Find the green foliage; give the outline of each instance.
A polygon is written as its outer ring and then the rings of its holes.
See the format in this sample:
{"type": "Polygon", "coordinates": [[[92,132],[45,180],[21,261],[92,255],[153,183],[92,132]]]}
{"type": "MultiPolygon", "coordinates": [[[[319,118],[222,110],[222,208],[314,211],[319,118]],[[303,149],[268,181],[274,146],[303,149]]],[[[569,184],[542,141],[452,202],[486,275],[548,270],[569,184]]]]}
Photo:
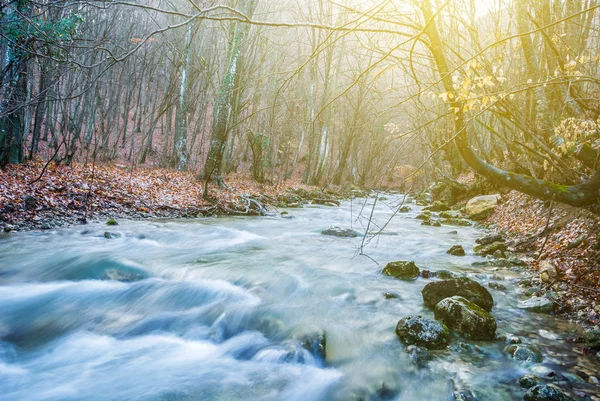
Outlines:
{"type": "Polygon", "coordinates": [[[18,60],[25,59],[30,52],[38,51],[44,47],[46,55],[61,59],[66,58],[67,53],[63,46],[75,40],[82,22],[82,17],[76,13],[54,19],[48,19],[50,12],[37,12],[30,17],[29,1],[21,0],[14,3],[13,9],[4,8],[0,15],[0,34],[12,44],[12,58],[18,60]]]}

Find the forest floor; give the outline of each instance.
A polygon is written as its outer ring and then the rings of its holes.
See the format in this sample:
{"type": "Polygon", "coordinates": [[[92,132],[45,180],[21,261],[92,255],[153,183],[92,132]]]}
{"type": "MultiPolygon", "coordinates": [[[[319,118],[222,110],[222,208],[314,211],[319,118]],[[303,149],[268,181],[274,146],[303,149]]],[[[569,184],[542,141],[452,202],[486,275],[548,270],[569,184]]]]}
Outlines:
{"type": "Polygon", "coordinates": [[[89,221],[107,220],[113,218],[170,218],[218,215],[254,215],[263,213],[262,205],[275,207],[293,204],[308,198],[323,201],[333,200],[341,194],[325,193],[292,180],[279,185],[265,185],[257,183],[247,176],[231,175],[226,178],[228,189],[209,184],[209,201],[203,198],[203,185],[193,173],[175,171],[168,169],[132,169],[119,165],[93,164],[68,166],[48,164],[38,161],[22,165],[9,165],[6,170],[0,170],[0,231],[14,231],[34,229],[48,229],[59,226],[83,224],[89,221]]]}
{"type": "Polygon", "coordinates": [[[555,203],[551,206],[549,202],[539,200],[515,191],[512,191],[503,196],[503,201],[492,216],[486,222],[490,227],[502,232],[509,237],[515,250],[528,256],[528,266],[536,270],[551,268],[556,272],[556,277],[541,283],[542,290],[548,290],[559,306],[558,312],[587,326],[596,326],[600,324],[600,216],[583,209],[555,203]]]}

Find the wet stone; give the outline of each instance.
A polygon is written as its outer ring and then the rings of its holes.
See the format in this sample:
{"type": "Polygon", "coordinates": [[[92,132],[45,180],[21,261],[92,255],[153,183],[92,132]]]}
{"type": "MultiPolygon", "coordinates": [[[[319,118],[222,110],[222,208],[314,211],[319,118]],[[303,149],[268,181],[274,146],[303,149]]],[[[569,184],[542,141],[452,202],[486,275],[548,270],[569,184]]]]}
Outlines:
{"type": "Polygon", "coordinates": [[[416,366],[420,368],[424,367],[427,363],[433,359],[432,355],[427,348],[422,347],[414,345],[410,345],[405,348],[405,352],[409,355],[411,360],[416,366]]]}
{"type": "Polygon", "coordinates": [[[572,399],[563,393],[561,390],[554,386],[548,385],[538,385],[529,389],[524,396],[524,401],[572,401],[572,399]]]}
{"type": "Polygon", "coordinates": [[[460,277],[441,281],[429,283],[423,288],[422,293],[423,299],[426,306],[433,308],[443,299],[455,296],[459,296],[465,298],[469,301],[474,303],[488,312],[492,309],[494,302],[492,296],[488,290],[480,284],[475,281],[465,277],[460,277]]]}
{"type": "Polygon", "coordinates": [[[454,245],[445,253],[455,256],[465,256],[465,251],[462,245],[454,245]]]}
{"type": "Polygon", "coordinates": [[[547,297],[539,297],[535,296],[523,301],[518,302],[518,308],[526,310],[530,312],[541,313],[550,313],[554,310],[555,306],[555,302],[547,297]]]}
{"type": "Polygon", "coordinates": [[[520,362],[527,362],[538,363],[542,362],[543,358],[541,353],[536,347],[529,345],[517,344],[513,344],[505,348],[505,352],[514,360],[520,362]]]}
{"type": "Polygon", "coordinates": [[[403,280],[412,280],[418,277],[420,273],[419,269],[414,262],[410,261],[397,261],[395,262],[391,262],[386,265],[382,271],[383,275],[394,277],[403,280]]]}
{"type": "Polygon", "coordinates": [[[441,323],[435,320],[413,315],[402,319],[398,321],[395,332],[401,342],[407,345],[413,345],[422,346],[431,349],[441,349],[446,347],[450,338],[450,333],[447,327],[441,323]]]}
{"type": "Polygon", "coordinates": [[[521,377],[520,377],[518,381],[520,386],[523,388],[528,389],[534,387],[539,384],[539,378],[534,375],[531,374],[527,374],[521,377]]]}
{"type": "Polygon", "coordinates": [[[445,324],[449,329],[457,332],[473,340],[493,340],[495,337],[495,333],[497,325],[495,320],[489,313],[473,303],[464,298],[457,296],[444,299],[437,304],[434,311],[435,318],[445,324]]]}

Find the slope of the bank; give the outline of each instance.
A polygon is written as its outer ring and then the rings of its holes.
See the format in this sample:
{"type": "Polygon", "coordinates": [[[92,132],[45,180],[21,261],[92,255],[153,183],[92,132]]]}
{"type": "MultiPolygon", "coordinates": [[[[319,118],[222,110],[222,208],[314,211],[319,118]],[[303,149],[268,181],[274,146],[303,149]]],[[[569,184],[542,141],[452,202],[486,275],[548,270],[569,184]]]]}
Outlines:
{"type": "Polygon", "coordinates": [[[0,171],[0,231],[44,229],[73,224],[81,224],[93,220],[124,217],[133,219],[162,217],[169,218],[217,215],[250,215],[264,213],[263,206],[289,206],[307,199],[329,201],[340,194],[324,193],[313,187],[308,187],[292,180],[276,186],[259,184],[247,177],[236,175],[227,177],[228,189],[209,185],[209,201],[203,198],[203,185],[193,173],[175,171],[168,169],[132,169],[124,166],[101,164],[77,164],[73,166],[56,166],[40,161],[36,161],[23,165],[12,165],[0,171]]]}
{"type": "Polygon", "coordinates": [[[559,311],[586,325],[594,326],[600,324],[600,217],[584,209],[556,203],[545,202],[517,192],[513,191],[503,195],[501,204],[497,208],[494,214],[486,220],[489,225],[511,237],[514,249],[529,255],[532,268],[547,272],[540,277],[540,285],[553,292],[560,307],[559,311]]]}

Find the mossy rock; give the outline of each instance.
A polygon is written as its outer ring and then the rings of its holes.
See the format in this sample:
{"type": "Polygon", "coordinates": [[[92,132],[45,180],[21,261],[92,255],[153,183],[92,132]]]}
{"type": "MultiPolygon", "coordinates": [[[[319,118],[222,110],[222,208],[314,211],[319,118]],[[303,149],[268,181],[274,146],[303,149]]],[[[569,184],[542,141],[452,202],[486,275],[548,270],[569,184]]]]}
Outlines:
{"type": "Polygon", "coordinates": [[[110,218],[112,219],[109,219],[106,223],[107,226],[114,226],[118,225],[118,222],[114,219],[110,218]]]}
{"type": "Polygon", "coordinates": [[[398,321],[395,331],[397,336],[401,342],[407,345],[413,345],[422,346],[431,349],[442,349],[446,347],[450,339],[450,331],[445,325],[435,320],[426,318],[419,316],[408,316],[398,321]]]}
{"type": "Polygon", "coordinates": [[[466,277],[459,277],[446,280],[428,283],[422,290],[422,294],[425,305],[433,309],[441,300],[455,296],[463,297],[489,312],[492,308],[494,304],[493,297],[487,289],[477,282],[466,277]]]}
{"type": "Polygon", "coordinates": [[[460,296],[453,297],[444,299],[435,306],[434,312],[435,318],[445,324],[451,330],[459,333],[472,340],[485,340],[490,341],[495,339],[496,326],[496,322],[493,316],[475,304],[460,296]]]}
{"type": "Polygon", "coordinates": [[[429,211],[438,212],[445,211],[450,209],[448,205],[446,203],[437,201],[431,205],[423,209],[425,211],[429,211]]]}
{"type": "Polygon", "coordinates": [[[411,211],[412,209],[408,206],[402,206],[398,211],[401,213],[407,213],[411,211]]]}
{"type": "Polygon", "coordinates": [[[463,245],[454,245],[445,253],[455,256],[465,256],[466,254],[464,248],[461,246],[463,245]]]}
{"type": "Polygon", "coordinates": [[[456,210],[444,210],[446,211],[441,211],[439,214],[440,218],[449,219],[460,219],[462,218],[462,214],[460,211],[456,210]]]}
{"type": "Polygon", "coordinates": [[[521,377],[520,377],[518,381],[521,387],[527,389],[534,387],[539,384],[539,378],[534,375],[530,374],[527,374],[521,377]]]}
{"type": "Polygon", "coordinates": [[[389,276],[404,280],[412,280],[417,278],[420,274],[420,270],[413,261],[395,261],[387,264],[382,271],[383,275],[389,276]]]}
{"type": "Polygon", "coordinates": [[[430,220],[431,218],[431,213],[429,212],[423,212],[416,216],[415,218],[421,220],[430,220]]]}

